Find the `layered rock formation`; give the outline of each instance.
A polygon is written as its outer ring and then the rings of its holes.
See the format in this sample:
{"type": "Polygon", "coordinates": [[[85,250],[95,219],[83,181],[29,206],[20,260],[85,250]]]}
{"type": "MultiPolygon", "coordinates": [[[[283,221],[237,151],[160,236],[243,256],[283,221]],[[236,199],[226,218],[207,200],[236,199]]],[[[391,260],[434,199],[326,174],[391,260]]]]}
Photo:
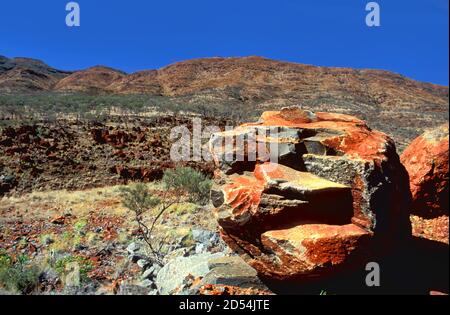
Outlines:
{"type": "Polygon", "coordinates": [[[245,124],[230,131],[214,134],[210,141],[210,150],[217,166],[216,183],[211,193],[223,239],[264,277],[275,279],[292,279],[319,276],[343,269],[368,258],[379,242],[388,241],[387,245],[400,238],[409,235],[410,227],[407,212],[410,200],[410,195],[407,174],[401,164],[392,140],[383,133],[371,130],[364,122],[352,116],[319,112],[314,113],[294,107],[274,112],[265,112],[258,123],[245,124]]]}
{"type": "Polygon", "coordinates": [[[415,235],[420,236],[434,240],[442,241],[448,244],[449,240],[448,229],[449,195],[449,126],[446,124],[436,128],[428,130],[422,135],[415,139],[406,149],[401,156],[401,161],[405,166],[409,174],[412,197],[412,205],[411,209],[412,219],[415,235]]]}

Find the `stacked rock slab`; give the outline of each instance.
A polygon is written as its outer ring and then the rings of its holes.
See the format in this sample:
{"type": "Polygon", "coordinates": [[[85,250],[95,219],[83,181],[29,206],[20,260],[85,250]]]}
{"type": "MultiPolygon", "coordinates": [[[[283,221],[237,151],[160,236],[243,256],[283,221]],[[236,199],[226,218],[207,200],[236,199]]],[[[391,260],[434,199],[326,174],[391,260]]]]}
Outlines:
{"type": "Polygon", "coordinates": [[[392,242],[411,233],[407,212],[410,200],[409,184],[407,174],[400,162],[392,140],[383,133],[371,130],[364,122],[352,116],[319,112],[314,113],[294,107],[271,112],[264,112],[259,122],[241,125],[233,130],[214,134],[209,143],[211,153],[217,166],[215,184],[210,192],[221,231],[222,238],[264,277],[282,280],[318,276],[352,266],[366,257],[377,241],[392,242]]]}
{"type": "Polygon", "coordinates": [[[445,124],[427,131],[412,142],[401,155],[401,161],[405,166],[409,174],[412,197],[412,203],[411,210],[413,226],[413,231],[416,236],[424,237],[433,240],[449,243],[449,230],[448,223],[449,201],[449,125],[445,124]]]}

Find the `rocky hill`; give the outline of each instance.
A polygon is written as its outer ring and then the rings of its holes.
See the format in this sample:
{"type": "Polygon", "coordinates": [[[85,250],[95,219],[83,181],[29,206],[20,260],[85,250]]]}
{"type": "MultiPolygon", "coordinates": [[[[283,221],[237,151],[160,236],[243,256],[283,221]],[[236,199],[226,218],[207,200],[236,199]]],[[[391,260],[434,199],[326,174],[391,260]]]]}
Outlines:
{"type": "Polygon", "coordinates": [[[30,92],[45,90],[49,90],[53,88],[55,84],[68,75],[72,72],[58,70],[48,66],[43,61],[27,58],[17,58],[9,59],[3,56],[0,56],[0,93],[7,93],[30,92]]]}
{"type": "MultiPolygon", "coordinates": [[[[274,99],[290,96],[305,100],[328,95],[343,98],[352,94],[353,99],[386,106],[391,105],[396,101],[406,104],[428,103],[433,104],[445,104],[448,93],[448,87],[415,81],[391,72],[379,70],[359,70],[347,68],[319,67],[308,65],[277,61],[259,57],[227,58],[211,58],[197,59],[179,62],[157,70],[141,71],[128,75],[120,70],[99,66],[71,73],[54,69],[37,60],[25,58],[8,59],[0,56],[0,92],[15,92],[15,79],[12,73],[24,72],[32,74],[40,78],[43,83],[47,79],[47,84],[33,86],[29,84],[24,86],[31,90],[39,89],[43,90],[129,94],[133,93],[154,94],[169,96],[189,95],[207,91],[216,93],[223,92],[231,97],[239,97],[242,101],[274,99]]],[[[23,82],[33,82],[32,77],[23,76],[23,82]]]]}
{"type": "Polygon", "coordinates": [[[126,75],[125,73],[111,68],[100,66],[96,66],[85,70],[75,72],[60,80],[52,89],[62,92],[78,92],[95,94],[104,92],[107,88],[110,85],[116,81],[121,79],[126,75]]]}
{"type": "Polygon", "coordinates": [[[301,104],[305,109],[351,114],[368,121],[370,126],[383,131],[393,136],[401,147],[423,132],[423,128],[436,126],[448,121],[448,87],[415,81],[395,73],[379,70],[364,70],[345,68],[322,67],[277,61],[259,57],[195,59],[176,63],[157,70],[149,70],[128,74],[121,71],[101,66],[71,73],[54,69],[39,61],[22,58],[9,59],[0,56],[0,94],[9,94],[39,91],[71,93],[81,93],[94,95],[117,94],[144,94],[175,99],[182,104],[200,103],[213,107],[233,105],[232,110],[254,106],[260,109],[276,109],[281,107],[301,104]]]}

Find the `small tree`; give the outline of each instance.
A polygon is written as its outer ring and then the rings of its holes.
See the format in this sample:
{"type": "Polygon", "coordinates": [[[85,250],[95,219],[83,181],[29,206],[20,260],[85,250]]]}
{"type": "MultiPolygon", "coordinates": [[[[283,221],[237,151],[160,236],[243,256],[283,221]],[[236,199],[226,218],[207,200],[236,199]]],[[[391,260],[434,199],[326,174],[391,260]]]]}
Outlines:
{"type": "Polygon", "coordinates": [[[162,250],[166,240],[165,238],[154,238],[154,229],[159,219],[170,206],[177,203],[177,201],[171,201],[166,198],[160,198],[153,196],[144,184],[139,183],[129,187],[124,187],[120,189],[120,197],[121,195],[123,205],[134,212],[136,221],[141,235],[148,246],[154,259],[157,263],[161,264],[164,257],[162,250]],[[152,214],[151,222],[149,226],[144,222],[144,214],[149,213],[151,209],[155,209],[152,214]]]}

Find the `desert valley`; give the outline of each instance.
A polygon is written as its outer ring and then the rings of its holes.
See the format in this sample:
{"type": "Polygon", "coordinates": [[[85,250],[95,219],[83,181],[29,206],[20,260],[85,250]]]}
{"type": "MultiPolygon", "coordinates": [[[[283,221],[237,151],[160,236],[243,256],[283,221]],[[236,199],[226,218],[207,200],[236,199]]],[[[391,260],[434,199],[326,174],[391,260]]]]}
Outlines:
{"type": "Polygon", "coordinates": [[[448,140],[449,101],[448,87],[416,81],[395,73],[379,70],[324,67],[277,61],[261,57],[209,58],[182,61],[157,69],[128,73],[101,65],[73,72],[56,69],[37,59],[0,57],[0,291],[5,294],[38,294],[147,295],[186,294],[192,295],[283,294],[448,294],[448,140]],[[221,130],[202,140],[199,145],[210,152],[213,160],[172,161],[170,152],[176,139],[171,138],[172,129],[182,126],[192,133],[194,119],[201,119],[202,126],[216,126],[221,130]],[[250,160],[250,144],[242,154],[221,143],[252,139],[255,130],[267,134],[275,128],[277,135],[255,137],[265,147],[275,144],[278,148],[276,164],[266,155],[250,160]],[[376,262],[382,268],[382,286],[368,286],[366,264],[376,262]]]}

